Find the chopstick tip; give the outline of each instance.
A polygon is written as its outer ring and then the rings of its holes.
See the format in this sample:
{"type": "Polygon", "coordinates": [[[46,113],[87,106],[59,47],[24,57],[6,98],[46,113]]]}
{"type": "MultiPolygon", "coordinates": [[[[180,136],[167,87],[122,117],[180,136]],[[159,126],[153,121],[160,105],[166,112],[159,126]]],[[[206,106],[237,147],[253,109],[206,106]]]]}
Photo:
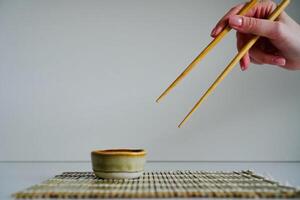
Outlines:
{"type": "Polygon", "coordinates": [[[156,103],[159,103],[161,100],[163,96],[162,94],[161,96],[160,96],[156,99],[156,103]]]}
{"type": "Polygon", "coordinates": [[[184,122],[181,122],[178,126],[178,128],[181,128],[183,126],[184,122]]]}

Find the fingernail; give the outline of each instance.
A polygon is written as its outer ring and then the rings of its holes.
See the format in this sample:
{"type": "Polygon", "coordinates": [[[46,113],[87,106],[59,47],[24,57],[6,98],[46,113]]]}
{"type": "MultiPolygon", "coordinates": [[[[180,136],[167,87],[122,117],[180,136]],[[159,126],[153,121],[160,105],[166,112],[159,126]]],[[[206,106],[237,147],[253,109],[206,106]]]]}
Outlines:
{"type": "Polygon", "coordinates": [[[246,70],[246,67],[243,65],[241,65],[241,70],[244,71],[246,70]]]}
{"type": "Polygon", "coordinates": [[[279,57],[274,59],[275,64],[282,66],[284,66],[286,64],[286,60],[283,58],[279,57]]]}
{"type": "Polygon", "coordinates": [[[215,36],[216,28],[216,27],[212,30],[211,35],[211,36],[215,36]]]}
{"type": "Polygon", "coordinates": [[[215,36],[219,34],[220,34],[220,33],[223,29],[221,27],[217,27],[219,28],[216,28],[215,32],[215,36]]]}
{"type": "Polygon", "coordinates": [[[243,21],[242,17],[238,16],[232,16],[231,18],[230,16],[229,23],[231,25],[237,27],[242,26],[243,21]]]}
{"type": "Polygon", "coordinates": [[[242,59],[240,62],[240,64],[241,70],[244,71],[246,70],[246,66],[244,62],[243,61],[242,59]]]}

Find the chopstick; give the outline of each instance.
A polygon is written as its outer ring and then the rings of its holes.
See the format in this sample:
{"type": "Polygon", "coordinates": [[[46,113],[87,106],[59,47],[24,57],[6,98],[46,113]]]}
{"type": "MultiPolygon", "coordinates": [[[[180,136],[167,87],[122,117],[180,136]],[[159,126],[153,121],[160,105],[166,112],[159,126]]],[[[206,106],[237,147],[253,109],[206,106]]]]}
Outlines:
{"type": "MultiPolygon", "coordinates": [[[[157,99],[156,101],[157,103],[171,91],[180,81],[190,73],[192,69],[194,69],[197,64],[217,45],[227,34],[229,32],[230,32],[231,29],[232,28],[227,25],[223,31],[203,50],[192,62],[176,79],[157,99]]],[[[252,0],[244,6],[240,11],[238,14],[239,15],[245,15],[250,9],[254,7],[258,0],[252,0]]]]}
{"type": "MultiPolygon", "coordinates": [[[[258,36],[254,36],[240,51],[232,60],[224,70],[218,77],[215,81],[194,106],[191,111],[190,111],[179,125],[179,129],[190,117],[207,97],[218,85],[229,73],[235,66],[239,61],[248,51],[256,42],[260,37],[258,36]]],[[[269,20],[274,21],[275,21],[288,5],[290,2],[290,0],[282,0],[282,1],[272,13],[268,18],[269,20]]]]}

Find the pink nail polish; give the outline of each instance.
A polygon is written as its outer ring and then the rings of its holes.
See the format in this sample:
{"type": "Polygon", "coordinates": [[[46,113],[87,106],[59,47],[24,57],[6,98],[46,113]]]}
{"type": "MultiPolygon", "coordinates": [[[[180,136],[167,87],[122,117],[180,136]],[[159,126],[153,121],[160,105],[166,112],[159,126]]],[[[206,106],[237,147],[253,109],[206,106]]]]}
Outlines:
{"type": "Polygon", "coordinates": [[[283,66],[286,64],[286,60],[284,58],[278,57],[279,58],[275,58],[274,61],[276,65],[283,66]]]}
{"type": "Polygon", "coordinates": [[[211,36],[215,36],[216,32],[216,28],[214,28],[211,33],[211,36]]]}
{"type": "Polygon", "coordinates": [[[220,33],[223,29],[221,27],[217,27],[219,28],[216,28],[215,32],[215,36],[219,34],[220,34],[220,33]]]}
{"type": "Polygon", "coordinates": [[[243,65],[241,65],[241,70],[244,71],[246,70],[246,67],[243,65]]]}

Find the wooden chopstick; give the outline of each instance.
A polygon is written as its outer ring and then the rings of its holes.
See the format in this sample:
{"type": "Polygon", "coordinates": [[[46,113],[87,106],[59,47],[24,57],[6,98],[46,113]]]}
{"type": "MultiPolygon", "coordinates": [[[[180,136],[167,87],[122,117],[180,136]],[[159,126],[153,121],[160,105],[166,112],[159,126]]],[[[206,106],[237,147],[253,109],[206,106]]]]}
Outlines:
{"type": "MultiPolygon", "coordinates": [[[[189,74],[191,70],[195,68],[195,67],[211,50],[226,36],[229,31],[230,33],[231,28],[227,25],[223,31],[203,50],[193,61],[176,79],[157,99],[156,102],[158,102],[172,90],[183,78],[189,74]]],[[[245,15],[250,9],[254,7],[258,0],[252,0],[244,6],[240,11],[238,14],[239,15],[245,15]]]]}
{"type": "MultiPolygon", "coordinates": [[[[190,117],[197,109],[204,100],[218,85],[228,74],[235,66],[240,60],[249,50],[256,42],[260,37],[258,36],[254,36],[240,51],[233,59],[210,87],[204,94],[187,115],[184,119],[179,125],[179,129],[190,117]]],[[[272,21],[275,21],[288,5],[290,2],[290,0],[282,0],[282,1],[272,13],[269,17],[268,19],[272,21]]]]}

